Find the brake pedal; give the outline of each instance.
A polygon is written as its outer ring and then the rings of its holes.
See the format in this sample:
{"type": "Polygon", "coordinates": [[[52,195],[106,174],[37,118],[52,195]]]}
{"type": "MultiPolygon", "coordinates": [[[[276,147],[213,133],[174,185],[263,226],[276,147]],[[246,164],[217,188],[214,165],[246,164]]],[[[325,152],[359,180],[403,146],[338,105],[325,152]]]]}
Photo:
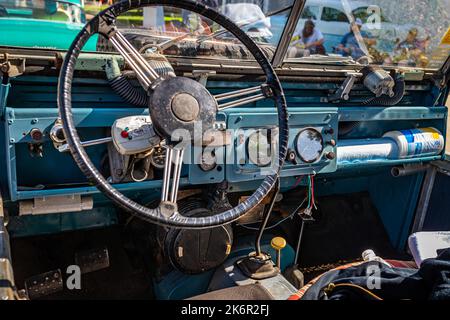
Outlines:
{"type": "Polygon", "coordinates": [[[105,247],[101,248],[77,252],[75,254],[75,264],[79,266],[82,274],[84,274],[96,271],[110,267],[109,254],[108,249],[105,247]]]}

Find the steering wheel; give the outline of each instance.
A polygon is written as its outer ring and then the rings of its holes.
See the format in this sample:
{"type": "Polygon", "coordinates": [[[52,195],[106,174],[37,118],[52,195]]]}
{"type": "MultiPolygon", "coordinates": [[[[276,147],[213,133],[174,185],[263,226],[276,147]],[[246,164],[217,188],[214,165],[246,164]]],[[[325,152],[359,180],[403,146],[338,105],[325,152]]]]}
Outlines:
{"type": "Polygon", "coordinates": [[[175,228],[207,228],[227,224],[239,218],[260,203],[268,194],[274,186],[286,158],[288,139],[288,119],[285,97],[279,80],[268,59],[250,37],[228,18],[208,7],[195,2],[184,0],[126,0],[115,4],[104,10],[91,19],[78,34],[68,50],[60,72],[58,87],[58,105],[68,146],[75,161],[88,180],[116,204],[146,221],[175,228]],[[141,85],[148,92],[150,116],[156,132],[166,143],[166,155],[160,205],[155,209],[148,208],[133,201],[114,188],[98,171],[83,148],[73,120],[71,91],[75,65],[82,48],[92,35],[98,33],[107,38],[134,71],[141,85]],[[181,215],[177,208],[177,196],[184,149],[171,143],[171,138],[175,130],[182,128],[192,134],[195,126],[201,125],[204,130],[212,128],[218,111],[230,107],[266,98],[272,98],[277,108],[279,129],[278,154],[270,175],[267,175],[261,184],[253,194],[235,207],[219,214],[203,217],[189,217],[181,215]],[[266,75],[266,82],[259,86],[214,96],[201,84],[189,78],[181,77],[161,78],[149,64],[118,30],[115,23],[118,16],[127,11],[154,5],[166,5],[195,12],[217,23],[241,41],[252,54],[266,75]],[[221,101],[239,98],[237,100],[220,104],[221,101]]]}

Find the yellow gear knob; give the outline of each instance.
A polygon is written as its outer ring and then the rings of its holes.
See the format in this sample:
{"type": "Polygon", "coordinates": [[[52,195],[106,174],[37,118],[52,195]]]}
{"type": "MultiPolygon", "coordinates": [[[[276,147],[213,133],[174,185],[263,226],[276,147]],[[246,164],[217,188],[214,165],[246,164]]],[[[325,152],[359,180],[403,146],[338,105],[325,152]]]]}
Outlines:
{"type": "Polygon", "coordinates": [[[281,237],[275,237],[271,240],[271,244],[272,248],[273,248],[278,251],[282,250],[286,245],[287,244],[285,239],[281,237]]]}

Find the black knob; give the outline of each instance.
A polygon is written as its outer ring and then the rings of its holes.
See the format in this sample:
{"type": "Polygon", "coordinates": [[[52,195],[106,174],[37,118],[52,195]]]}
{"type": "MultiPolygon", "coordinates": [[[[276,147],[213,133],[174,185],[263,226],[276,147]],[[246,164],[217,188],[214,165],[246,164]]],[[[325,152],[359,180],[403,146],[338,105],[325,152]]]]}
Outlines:
{"type": "Polygon", "coordinates": [[[43,134],[40,129],[36,128],[35,128],[31,130],[30,133],[31,138],[35,141],[41,141],[43,137],[43,134]]]}
{"type": "Polygon", "coordinates": [[[332,128],[327,128],[329,129],[325,129],[324,132],[325,135],[329,134],[330,135],[334,134],[334,129],[332,128]]]}
{"type": "Polygon", "coordinates": [[[288,149],[287,156],[287,160],[293,163],[293,164],[297,164],[296,155],[295,151],[291,149],[288,149]]]}
{"type": "Polygon", "coordinates": [[[325,155],[325,156],[328,160],[332,160],[336,158],[336,154],[333,152],[327,152],[325,155]]]}

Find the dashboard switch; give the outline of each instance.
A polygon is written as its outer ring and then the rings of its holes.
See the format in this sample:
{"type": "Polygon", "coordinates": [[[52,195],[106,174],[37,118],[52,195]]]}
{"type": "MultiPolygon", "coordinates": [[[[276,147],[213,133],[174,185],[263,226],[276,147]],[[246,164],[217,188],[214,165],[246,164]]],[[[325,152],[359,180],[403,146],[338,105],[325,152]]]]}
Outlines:
{"type": "Polygon", "coordinates": [[[332,128],[327,128],[329,129],[326,129],[322,132],[326,135],[333,135],[334,133],[334,129],[332,128]]]}
{"type": "Polygon", "coordinates": [[[35,141],[41,141],[43,139],[43,135],[42,131],[36,128],[35,128],[31,130],[30,134],[31,138],[35,141]]]}
{"type": "Polygon", "coordinates": [[[294,164],[297,164],[296,155],[295,151],[291,149],[288,149],[287,156],[287,160],[294,164]]]}

